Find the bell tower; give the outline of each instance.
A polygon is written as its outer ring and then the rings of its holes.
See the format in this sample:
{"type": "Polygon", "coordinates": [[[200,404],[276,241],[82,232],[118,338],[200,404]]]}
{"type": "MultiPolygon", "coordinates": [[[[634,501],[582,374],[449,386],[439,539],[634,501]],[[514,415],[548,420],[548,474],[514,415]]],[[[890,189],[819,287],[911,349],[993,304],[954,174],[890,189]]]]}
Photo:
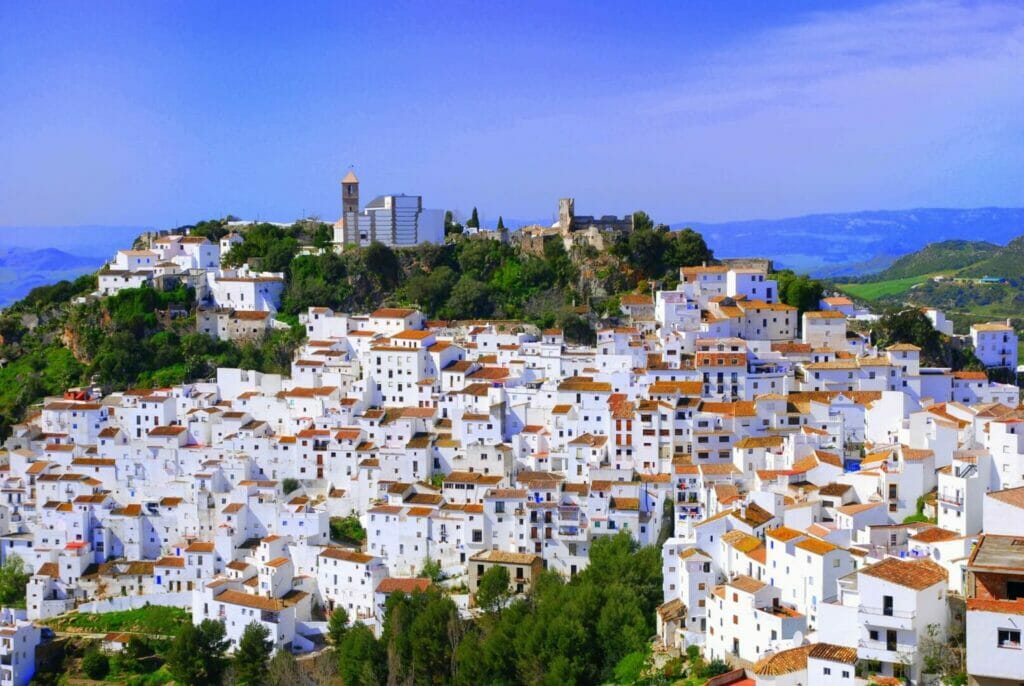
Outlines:
{"type": "Polygon", "coordinates": [[[358,179],[352,170],[349,170],[345,177],[341,180],[342,192],[342,217],[345,218],[351,213],[356,214],[359,212],[359,183],[358,179]]]}

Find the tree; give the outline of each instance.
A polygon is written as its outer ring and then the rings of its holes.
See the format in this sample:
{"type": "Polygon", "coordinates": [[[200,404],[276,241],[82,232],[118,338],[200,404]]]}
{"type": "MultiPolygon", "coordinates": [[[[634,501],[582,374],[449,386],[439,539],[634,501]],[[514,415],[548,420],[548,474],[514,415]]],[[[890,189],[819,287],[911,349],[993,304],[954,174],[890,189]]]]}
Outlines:
{"type": "Polygon", "coordinates": [[[335,647],[339,646],[347,633],[349,629],[349,616],[346,610],[339,605],[334,610],[331,614],[328,623],[328,636],[331,642],[335,647]]]}
{"type": "Polygon", "coordinates": [[[675,507],[674,500],[670,497],[666,497],[663,504],[662,523],[658,538],[657,547],[661,548],[666,541],[674,535],[675,507]]]}
{"type": "Polygon", "coordinates": [[[503,222],[503,218],[500,214],[499,217],[497,224],[497,227],[496,227],[498,231],[502,231],[506,228],[503,222]]]}
{"type": "Polygon", "coordinates": [[[95,648],[91,648],[85,652],[81,662],[82,671],[91,679],[96,680],[103,680],[108,674],[110,669],[109,658],[104,654],[95,648]]]}
{"type": "Polygon", "coordinates": [[[443,576],[443,571],[439,560],[435,560],[427,557],[424,562],[420,572],[418,576],[421,578],[427,578],[434,582],[439,581],[443,576]]]}
{"type": "Polygon", "coordinates": [[[322,249],[329,248],[334,240],[333,231],[332,227],[326,224],[317,224],[310,237],[313,246],[322,249]]]}
{"type": "Polygon", "coordinates": [[[674,270],[684,267],[696,266],[713,261],[713,253],[707,245],[703,236],[690,228],[686,228],[679,231],[671,232],[668,242],[668,253],[666,260],[669,267],[674,270]]]}
{"type": "Polygon", "coordinates": [[[638,229],[634,228],[627,240],[629,261],[632,266],[639,271],[642,277],[649,279],[660,278],[664,272],[668,232],[642,226],[638,229]]]}
{"type": "Polygon", "coordinates": [[[353,513],[345,517],[334,517],[330,519],[330,535],[333,540],[349,543],[355,545],[362,545],[366,539],[366,532],[360,522],[359,517],[353,513]]]}
{"type": "Polygon", "coordinates": [[[419,307],[422,311],[431,316],[436,315],[440,310],[451,293],[459,277],[450,267],[442,265],[428,273],[415,274],[408,279],[402,289],[404,300],[419,307]]]}
{"type": "Polygon", "coordinates": [[[935,366],[950,366],[960,370],[970,358],[953,348],[951,341],[936,330],[929,319],[917,308],[886,313],[873,323],[871,329],[873,337],[879,348],[884,348],[897,343],[909,343],[921,348],[920,356],[922,365],[935,366]]]}
{"type": "Polygon", "coordinates": [[[386,615],[381,639],[387,647],[389,678],[399,682],[426,683],[447,683],[451,681],[453,654],[456,647],[453,635],[457,635],[460,624],[457,609],[453,601],[435,587],[430,587],[426,591],[409,594],[390,594],[386,604],[386,615]]]}
{"type": "Polygon", "coordinates": [[[554,275],[556,284],[563,287],[567,286],[577,278],[577,270],[565,248],[562,240],[556,239],[544,242],[544,262],[554,275]]]}
{"type": "Polygon", "coordinates": [[[285,495],[287,495],[298,489],[301,486],[298,480],[294,478],[289,477],[282,480],[282,490],[285,495]]]}
{"type": "Polygon", "coordinates": [[[479,221],[477,208],[473,206],[470,219],[466,221],[466,227],[471,228],[479,228],[479,221]]]}
{"type": "Polygon", "coordinates": [[[471,240],[461,241],[457,246],[457,263],[463,277],[467,276],[483,282],[489,281],[494,273],[503,263],[515,257],[515,253],[512,248],[494,239],[477,237],[471,240]]]}
{"type": "Polygon", "coordinates": [[[781,270],[774,275],[778,284],[779,298],[782,302],[798,309],[798,317],[805,312],[819,309],[819,303],[824,291],[823,284],[819,281],[812,279],[805,275],[798,275],[790,270],[781,270]]]}
{"type": "Polygon", "coordinates": [[[16,554],[10,554],[0,569],[0,604],[7,606],[23,606],[26,595],[26,588],[30,575],[25,570],[23,560],[16,554]]]}
{"type": "Polygon", "coordinates": [[[398,284],[402,274],[401,266],[397,256],[393,249],[377,241],[373,241],[365,248],[364,255],[365,266],[376,278],[382,286],[389,289],[398,284]]]}
{"type": "Polygon", "coordinates": [[[730,671],[731,668],[729,664],[721,659],[717,658],[704,664],[700,672],[699,677],[703,679],[707,679],[730,671]]]}
{"type": "Polygon", "coordinates": [[[639,682],[647,661],[647,653],[640,651],[627,654],[623,657],[616,666],[614,672],[615,682],[619,684],[634,684],[639,682]]]}
{"type": "Polygon", "coordinates": [[[123,673],[147,673],[157,669],[158,663],[153,659],[155,651],[146,638],[137,635],[133,635],[123,650],[119,653],[114,654],[112,658],[112,666],[114,670],[123,673]]]}
{"type": "Polygon", "coordinates": [[[269,662],[265,682],[266,686],[294,686],[303,683],[302,673],[294,656],[288,650],[278,650],[269,662]]]}
{"type": "Polygon", "coordinates": [[[490,316],[493,311],[493,306],[487,286],[474,278],[463,275],[452,290],[451,294],[442,311],[445,317],[449,319],[474,319],[490,316]]]}
{"type": "Polygon", "coordinates": [[[494,565],[481,576],[475,597],[477,605],[487,612],[494,612],[500,610],[508,600],[511,594],[510,589],[511,579],[507,568],[501,565],[494,565]]]}
{"type": "Polygon", "coordinates": [[[645,211],[639,210],[634,212],[632,216],[633,224],[633,231],[650,231],[655,228],[654,223],[650,216],[645,211]]]}
{"type": "Polygon", "coordinates": [[[224,654],[231,642],[225,638],[225,631],[222,623],[214,620],[207,619],[196,625],[190,622],[183,625],[173,640],[166,654],[167,668],[176,681],[186,686],[197,686],[220,683],[227,663],[224,654]]]}
{"type": "Polygon", "coordinates": [[[596,333],[587,320],[583,317],[571,312],[567,312],[562,314],[558,319],[558,322],[563,331],[563,334],[567,342],[586,345],[593,345],[596,341],[596,333]]]}
{"type": "Polygon", "coordinates": [[[233,660],[233,667],[238,683],[248,686],[257,686],[264,683],[268,674],[268,663],[275,643],[270,639],[270,631],[266,626],[254,620],[246,626],[239,641],[233,660]]]}
{"type": "Polygon", "coordinates": [[[345,686],[377,686],[386,682],[388,674],[385,649],[375,637],[372,630],[358,621],[346,635],[337,649],[339,664],[339,673],[345,686]]]}
{"type": "Polygon", "coordinates": [[[462,234],[464,229],[463,225],[455,221],[453,213],[450,210],[445,212],[444,225],[444,230],[445,236],[462,234]]]}

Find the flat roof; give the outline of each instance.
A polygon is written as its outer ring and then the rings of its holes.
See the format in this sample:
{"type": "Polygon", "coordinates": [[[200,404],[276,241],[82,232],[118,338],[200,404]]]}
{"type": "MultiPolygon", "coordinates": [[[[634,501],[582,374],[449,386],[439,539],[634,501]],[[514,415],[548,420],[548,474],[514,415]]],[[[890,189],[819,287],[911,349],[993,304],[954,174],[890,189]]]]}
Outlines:
{"type": "Polygon", "coordinates": [[[1024,536],[1010,536],[987,534],[981,536],[970,556],[967,569],[974,571],[1006,570],[1019,573],[1024,570],[1024,536]]]}

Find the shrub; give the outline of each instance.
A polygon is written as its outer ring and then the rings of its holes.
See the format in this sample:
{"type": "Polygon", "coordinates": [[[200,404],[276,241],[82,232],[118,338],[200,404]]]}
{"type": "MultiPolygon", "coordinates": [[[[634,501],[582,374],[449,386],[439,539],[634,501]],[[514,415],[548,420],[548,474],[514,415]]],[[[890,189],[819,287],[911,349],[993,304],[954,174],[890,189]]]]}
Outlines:
{"type": "Polygon", "coordinates": [[[110,670],[109,657],[94,648],[87,651],[83,657],[81,663],[82,670],[90,679],[97,680],[102,680],[107,676],[110,670]]]}

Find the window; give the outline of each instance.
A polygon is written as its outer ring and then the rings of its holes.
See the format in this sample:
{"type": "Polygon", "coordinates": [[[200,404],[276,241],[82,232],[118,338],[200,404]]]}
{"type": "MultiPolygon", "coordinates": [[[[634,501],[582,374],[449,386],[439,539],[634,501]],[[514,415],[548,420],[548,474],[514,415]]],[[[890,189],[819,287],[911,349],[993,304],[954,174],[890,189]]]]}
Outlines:
{"type": "Polygon", "coordinates": [[[831,668],[828,667],[824,667],[823,670],[823,674],[827,676],[830,675],[831,675],[831,668]]]}
{"type": "Polygon", "coordinates": [[[1014,649],[1021,649],[1021,634],[1020,630],[1014,629],[998,629],[997,644],[999,648],[1014,649]]]}

